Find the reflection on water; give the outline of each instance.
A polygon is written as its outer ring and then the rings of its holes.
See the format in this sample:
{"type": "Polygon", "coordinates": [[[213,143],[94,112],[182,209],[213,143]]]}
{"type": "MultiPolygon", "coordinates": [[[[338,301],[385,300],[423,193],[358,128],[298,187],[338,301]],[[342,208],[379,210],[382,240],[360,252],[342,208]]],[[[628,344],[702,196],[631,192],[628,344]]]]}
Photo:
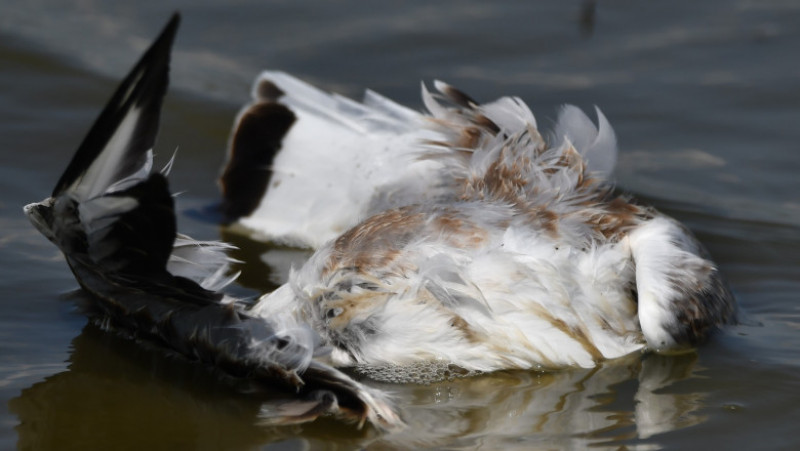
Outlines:
{"type": "Polygon", "coordinates": [[[571,449],[602,445],[617,446],[624,442],[648,438],[656,434],[698,424],[704,418],[694,412],[702,406],[703,394],[671,392],[669,388],[676,382],[692,377],[696,355],[689,354],[676,357],[654,356],[634,356],[593,369],[548,373],[526,372],[505,372],[400,391],[401,398],[409,403],[405,413],[410,426],[406,431],[380,439],[381,443],[409,447],[452,446],[470,448],[480,445],[488,449],[541,447],[571,449]]]}
{"type": "Polygon", "coordinates": [[[210,375],[180,360],[146,348],[136,343],[102,332],[94,326],[87,326],[72,342],[68,370],[51,376],[22,391],[20,395],[9,402],[10,410],[18,416],[20,423],[17,427],[19,449],[61,449],[67,443],[74,449],[117,449],[121,443],[130,449],[164,448],[171,444],[185,448],[192,444],[213,443],[221,430],[231,431],[226,438],[236,448],[248,442],[236,443],[239,438],[251,437],[259,432],[246,420],[259,408],[211,379],[210,375]]]}
{"type": "Polygon", "coordinates": [[[657,434],[691,426],[705,420],[697,411],[703,407],[704,393],[673,390],[678,382],[695,377],[695,353],[678,356],[634,356],[593,369],[546,373],[534,372],[505,372],[429,385],[372,384],[393,392],[410,427],[386,437],[371,429],[358,430],[327,418],[310,424],[280,428],[258,426],[258,412],[277,398],[240,393],[206,369],[147,346],[105,333],[88,325],[73,341],[68,370],[54,375],[26,389],[8,404],[19,421],[19,449],[63,449],[64,443],[75,449],[117,449],[121,444],[130,449],[174,448],[243,449],[279,441],[290,448],[303,445],[325,447],[332,440],[344,447],[369,446],[394,448],[443,447],[526,448],[535,447],[581,448],[591,446],[651,445],[642,441],[657,434]]]}

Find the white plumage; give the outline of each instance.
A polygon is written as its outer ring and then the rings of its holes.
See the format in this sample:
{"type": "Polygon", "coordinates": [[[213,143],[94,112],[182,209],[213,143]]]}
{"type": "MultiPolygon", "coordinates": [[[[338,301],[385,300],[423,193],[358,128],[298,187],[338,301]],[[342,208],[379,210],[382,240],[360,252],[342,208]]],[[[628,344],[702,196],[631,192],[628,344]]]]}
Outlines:
{"type": "Polygon", "coordinates": [[[597,126],[576,107],[564,106],[549,139],[540,134],[534,115],[522,100],[508,96],[482,105],[445,83],[434,82],[438,94],[421,89],[428,114],[416,113],[370,91],[360,103],[322,92],[284,73],[266,72],[257,79],[253,102],[238,116],[221,182],[224,194],[223,212],[231,223],[257,238],[318,248],[306,263],[291,272],[288,282],[253,305],[218,292],[232,281],[225,244],[195,241],[176,232],[173,202],[164,173],[151,174],[152,154],[163,95],[166,91],[170,49],[178,24],[177,15],[122,83],[82,143],[49,198],[24,208],[34,225],[63,251],[74,275],[94,301],[88,314],[106,329],[149,340],[236,377],[287,387],[306,397],[273,416],[264,414],[264,422],[304,421],[330,411],[390,429],[404,424],[388,395],[357,382],[334,367],[355,367],[369,376],[394,381],[426,382],[436,378],[506,369],[585,367],[642,350],[673,351],[697,345],[719,326],[735,321],[735,301],[699,242],[677,222],[616,193],[608,181],[616,160],[616,137],[606,118],[597,109],[597,126]]]}
{"type": "MultiPolygon", "coordinates": [[[[361,107],[326,109],[326,121],[307,121],[323,129],[361,130],[358,140],[349,141],[348,163],[318,174],[307,186],[357,178],[362,198],[351,200],[346,209],[354,217],[375,213],[320,247],[307,263],[292,273],[287,285],[261,299],[251,312],[267,319],[290,311],[297,321],[309,323],[332,348],[331,360],[335,366],[377,367],[448,363],[470,372],[514,368],[592,367],[600,361],[643,350],[677,350],[702,340],[710,329],[733,318],[733,300],[693,236],[673,221],[614,192],[608,182],[616,157],[616,136],[598,108],[598,127],[575,106],[562,107],[549,144],[536,127],[535,117],[519,98],[505,97],[482,106],[443,82],[434,83],[440,94],[432,94],[423,86],[422,97],[430,115],[405,115],[403,119],[426,129],[412,128],[392,137],[390,150],[367,145],[383,136],[354,111],[361,107]],[[391,172],[390,180],[359,178],[364,168],[386,159],[385,150],[425,164],[425,180],[401,171],[391,172]],[[383,201],[389,188],[414,195],[401,205],[383,201]]],[[[318,171],[312,132],[305,143],[291,138],[300,128],[290,130],[275,163],[279,169],[282,155],[296,160],[299,170],[318,171]]],[[[288,76],[265,73],[258,80],[277,84],[286,95],[268,101],[286,102],[292,108],[307,108],[309,88],[288,76]]],[[[312,211],[292,218],[300,231],[308,221],[320,228],[349,221],[312,211]]],[[[289,195],[284,202],[313,206],[333,193],[319,186],[309,205],[289,195]]],[[[283,241],[282,233],[254,220],[244,224],[264,226],[260,236],[283,241]]],[[[313,90],[313,99],[326,98],[338,105],[351,103],[313,90]]],[[[269,187],[265,199],[279,199],[282,193],[269,187]]],[[[308,112],[300,110],[298,125],[308,112]]],[[[397,123],[391,133],[404,131],[397,123]]]]}
{"type": "MultiPolygon", "coordinates": [[[[459,136],[469,124],[469,117],[441,106],[423,84],[422,99],[431,116],[414,111],[367,89],[361,103],[322,91],[286,73],[266,70],[257,77],[252,91],[253,101],[244,107],[235,121],[228,157],[230,161],[236,157],[235,136],[252,110],[266,103],[278,103],[289,108],[297,118],[281,141],[280,149],[265,170],[270,173],[269,184],[264,191],[247,193],[249,197],[260,199],[255,209],[247,214],[233,219],[234,229],[258,241],[269,241],[293,246],[317,248],[373,214],[395,207],[442,198],[453,193],[447,171],[452,169],[434,160],[438,153],[424,143],[437,142],[457,145],[465,138],[459,136]],[[430,116],[449,122],[450,126],[435,126],[430,116]]],[[[590,156],[587,161],[591,170],[605,177],[611,175],[616,159],[616,139],[612,128],[598,108],[599,130],[579,108],[567,104],[559,113],[555,135],[561,144],[566,138],[576,143],[576,148],[590,156]]],[[[481,114],[501,127],[506,134],[514,134],[529,127],[536,128],[535,118],[523,101],[514,97],[505,97],[477,107],[481,114]]],[[[490,152],[478,152],[472,158],[490,163],[494,154],[490,152]]],[[[444,91],[457,92],[445,83],[438,81],[434,85],[444,91]]],[[[492,142],[480,143],[483,148],[491,148],[492,142]]],[[[271,125],[263,122],[254,125],[266,128],[271,125]]]]}
{"type": "MultiPolygon", "coordinates": [[[[237,220],[254,239],[273,241],[294,246],[315,248],[342,233],[362,219],[389,206],[403,205],[431,190],[434,182],[434,163],[416,160],[417,142],[433,135],[423,129],[423,116],[372,92],[365,94],[364,103],[357,103],[343,97],[329,95],[287,74],[279,72],[264,72],[259,76],[253,93],[255,104],[269,100],[259,97],[259,86],[265,82],[273,84],[287,94],[279,99],[298,117],[282,141],[282,148],[270,164],[271,179],[266,193],[251,193],[263,198],[254,212],[237,220]],[[405,186],[409,180],[415,181],[413,186],[405,186]]],[[[237,122],[248,112],[246,107],[237,122]]]]}

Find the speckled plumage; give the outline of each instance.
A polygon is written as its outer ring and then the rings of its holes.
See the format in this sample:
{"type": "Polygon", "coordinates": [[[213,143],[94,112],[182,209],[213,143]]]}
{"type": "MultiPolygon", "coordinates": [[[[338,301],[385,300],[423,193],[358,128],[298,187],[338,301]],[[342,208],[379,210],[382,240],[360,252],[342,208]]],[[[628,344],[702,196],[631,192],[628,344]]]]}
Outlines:
{"type": "Polygon", "coordinates": [[[334,367],[355,367],[369,375],[395,381],[426,382],[436,377],[508,369],[586,367],[635,352],[680,350],[698,343],[717,327],[735,320],[735,301],[699,242],[679,223],[616,192],[609,183],[617,153],[615,133],[598,109],[596,125],[576,107],[564,107],[549,138],[543,137],[530,110],[519,98],[505,97],[482,105],[445,83],[435,82],[438,93],[421,92],[429,114],[416,113],[371,92],[361,104],[321,92],[285,74],[267,73],[258,80],[255,103],[244,110],[237,121],[228,164],[222,178],[227,218],[263,238],[318,248],[307,262],[291,272],[288,282],[252,306],[219,291],[231,282],[225,244],[195,241],[176,232],[174,208],[164,173],[151,173],[153,146],[167,80],[169,53],[178,22],[176,16],[114,94],[48,199],[24,207],[33,224],[62,250],[77,280],[95,301],[87,313],[106,329],[154,342],[233,376],[289,387],[305,398],[277,413],[264,413],[265,423],[304,421],[331,411],[387,428],[404,425],[388,395],[359,383],[334,367]]]}
{"type": "Polygon", "coordinates": [[[266,317],[290,309],[298,320],[310,323],[333,348],[333,364],[345,366],[415,365],[421,362],[446,362],[473,372],[513,368],[550,368],[596,365],[599,361],[646,349],[677,350],[698,343],[713,327],[734,320],[734,301],[692,234],[674,221],[615,192],[606,179],[615,159],[616,141],[608,123],[598,110],[599,129],[573,107],[567,107],[555,129],[566,135],[553,137],[551,146],[539,132],[533,115],[519,98],[502,98],[483,107],[446,84],[438,83],[439,99],[423,88],[423,98],[431,115],[429,129],[440,138],[419,143],[416,149],[421,159],[437,162],[437,193],[405,206],[392,208],[371,216],[323,246],[291,276],[288,286],[262,298],[253,311],[266,317]],[[571,136],[583,146],[576,149],[571,136]]]}

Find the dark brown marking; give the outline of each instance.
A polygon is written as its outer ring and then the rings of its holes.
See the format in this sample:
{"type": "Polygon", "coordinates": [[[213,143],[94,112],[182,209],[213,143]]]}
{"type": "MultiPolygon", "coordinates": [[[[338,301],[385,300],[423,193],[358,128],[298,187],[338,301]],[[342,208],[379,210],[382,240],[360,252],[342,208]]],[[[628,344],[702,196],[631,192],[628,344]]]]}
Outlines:
{"type": "Polygon", "coordinates": [[[444,85],[442,91],[442,93],[447,96],[450,101],[459,106],[470,109],[473,109],[480,104],[465,93],[449,85],[444,85]]]}
{"type": "Polygon", "coordinates": [[[257,89],[257,95],[259,100],[269,102],[275,102],[281,97],[286,94],[280,88],[271,81],[265,79],[260,82],[257,89]]]}
{"type": "Polygon", "coordinates": [[[375,310],[386,303],[392,293],[386,292],[367,292],[358,294],[348,293],[341,293],[342,299],[326,301],[321,304],[321,308],[327,320],[327,326],[332,331],[341,331],[362,321],[353,321],[366,318],[375,310]],[[329,317],[326,312],[334,310],[334,314],[329,317]],[[335,314],[337,308],[342,310],[335,314]]]}
{"type": "Polygon", "coordinates": [[[446,215],[438,215],[434,220],[436,227],[452,232],[456,232],[463,226],[464,222],[463,220],[454,216],[446,215]]]}
{"type": "Polygon", "coordinates": [[[484,244],[488,238],[488,234],[486,230],[467,220],[456,210],[448,208],[436,215],[431,222],[432,231],[431,236],[441,236],[447,240],[451,245],[461,248],[477,248],[484,244]]]}
{"type": "Polygon", "coordinates": [[[586,221],[594,228],[597,233],[602,234],[605,238],[614,240],[618,239],[650,216],[648,210],[639,206],[622,196],[617,196],[609,200],[602,200],[596,205],[602,209],[602,213],[591,218],[586,221]]]}
{"type": "Polygon", "coordinates": [[[476,333],[462,317],[458,315],[454,314],[450,321],[450,325],[454,328],[458,330],[466,340],[472,343],[476,343],[480,342],[480,340],[476,333]]]}
{"type": "Polygon", "coordinates": [[[571,326],[561,319],[554,316],[540,305],[535,303],[530,306],[535,314],[547,321],[555,328],[559,330],[579,343],[588,354],[590,354],[595,362],[602,360],[604,358],[601,352],[594,344],[579,325],[571,326]]]}
{"type": "Polygon", "coordinates": [[[477,115],[474,119],[474,123],[479,126],[489,131],[493,136],[500,132],[500,127],[495,123],[487,117],[483,115],[477,115]]]}
{"type": "MultiPolygon", "coordinates": [[[[693,272],[697,275],[697,279],[692,286],[684,287],[680,298],[673,301],[672,310],[675,314],[677,320],[668,330],[677,343],[686,345],[695,346],[701,344],[716,330],[722,325],[737,323],[737,310],[734,296],[716,268],[707,263],[694,267],[693,272]]],[[[669,282],[677,286],[681,283],[685,284],[685,280],[681,279],[669,282]]],[[[699,253],[703,255],[708,253],[699,244],[699,253]]]]}
{"type": "Polygon", "coordinates": [[[505,162],[505,154],[507,150],[503,149],[501,153],[493,163],[488,168],[483,178],[484,190],[488,192],[493,197],[515,203],[520,200],[520,196],[523,192],[528,183],[524,168],[526,161],[523,159],[514,159],[510,167],[505,162]]]}
{"type": "Polygon", "coordinates": [[[232,222],[241,217],[251,214],[258,206],[266,192],[272,172],[271,167],[273,159],[281,148],[283,139],[297,118],[286,106],[275,103],[258,103],[250,107],[242,116],[234,132],[227,164],[220,179],[220,184],[223,196],[222,212],[227,222],[232,222]]]}
{"type": "Polygon", "coordinates": [[[554,212],[543,207],[537,207],[526,212],[526,215],[529,220],[547,233],[551,238],[558,238],[558,224],[559,216],[554,212]]]}
{"type": "Polygon", "coordinates": [[[419,236],[424,223],[424,214],[414,211],[409,207],[389,210],[369,218],[346,232],[336,240],[330,257],[323,271],[323,275],[339,269],[351,267],[357,270],[372,268],[384,268],[397,258],[404,247],[413,239],[419,236]]]}
{"type": "Polygon", "coordinates": [[[456,148],[469,149],[477,149],[482,134],[479,128],[473,127],[465,127],[462,132],[457,143],[456,144],[456,148]]]}

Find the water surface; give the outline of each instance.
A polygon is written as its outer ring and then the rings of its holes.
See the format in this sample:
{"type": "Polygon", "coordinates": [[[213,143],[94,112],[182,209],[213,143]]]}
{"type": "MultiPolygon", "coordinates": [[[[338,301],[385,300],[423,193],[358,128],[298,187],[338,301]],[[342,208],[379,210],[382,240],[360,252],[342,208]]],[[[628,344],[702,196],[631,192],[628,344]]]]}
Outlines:
{"type": "Polygon", "coordinates": [[[0,309],[0,397],[7,409],[0,411],[0,448],[41,449],[277,449],[378,447],[513,448],[733,448],[788,449],[800,447],[800,302],[800,154],[800,58],[800,4],[790,1],[598,1],[594,22],[581,21],[581,2],[404,2],[370,7],[362,2],[284,1],[177,1],[169,9],[152,0],[129,3],[7,0],[0,5],[0,309]],[[617,183],[688,224],[707,245],[737,294],[746,323],[726,330],[696,352],[680,356],[634,356],[593,369],[550,373],[506,372],[425,386],[391,386],[413,427],[408,432],[386,437],[328,419],[301,426],[270,428],[257,425],[256,413],[266,399],[243,396],[198,366],[96,330],[75,309],[76,284],[58,251],[27,223],[20,206],[45,197],[114,86],[168,18],[173,8],[179,8],[185,16],[177,42],[158,151],[163,157],[180,148],[170,182],[178,197],[180,229],[200,239],[227,238],[244,248],[235,255],[246,262],[237,294],[262,292],[282,281],[292,261],[302,261],[306,253],[248,243],[186,213],[216,200],[216,179],[231,122],[260,68],[283,69],[332,90],[356,97],[366,86],[419,109],[419,80],[443,79],[482,100],[513,93],[527,101],[545,128],[561,103],[601,107],[615,128],[621,144],[617,183]]]}

